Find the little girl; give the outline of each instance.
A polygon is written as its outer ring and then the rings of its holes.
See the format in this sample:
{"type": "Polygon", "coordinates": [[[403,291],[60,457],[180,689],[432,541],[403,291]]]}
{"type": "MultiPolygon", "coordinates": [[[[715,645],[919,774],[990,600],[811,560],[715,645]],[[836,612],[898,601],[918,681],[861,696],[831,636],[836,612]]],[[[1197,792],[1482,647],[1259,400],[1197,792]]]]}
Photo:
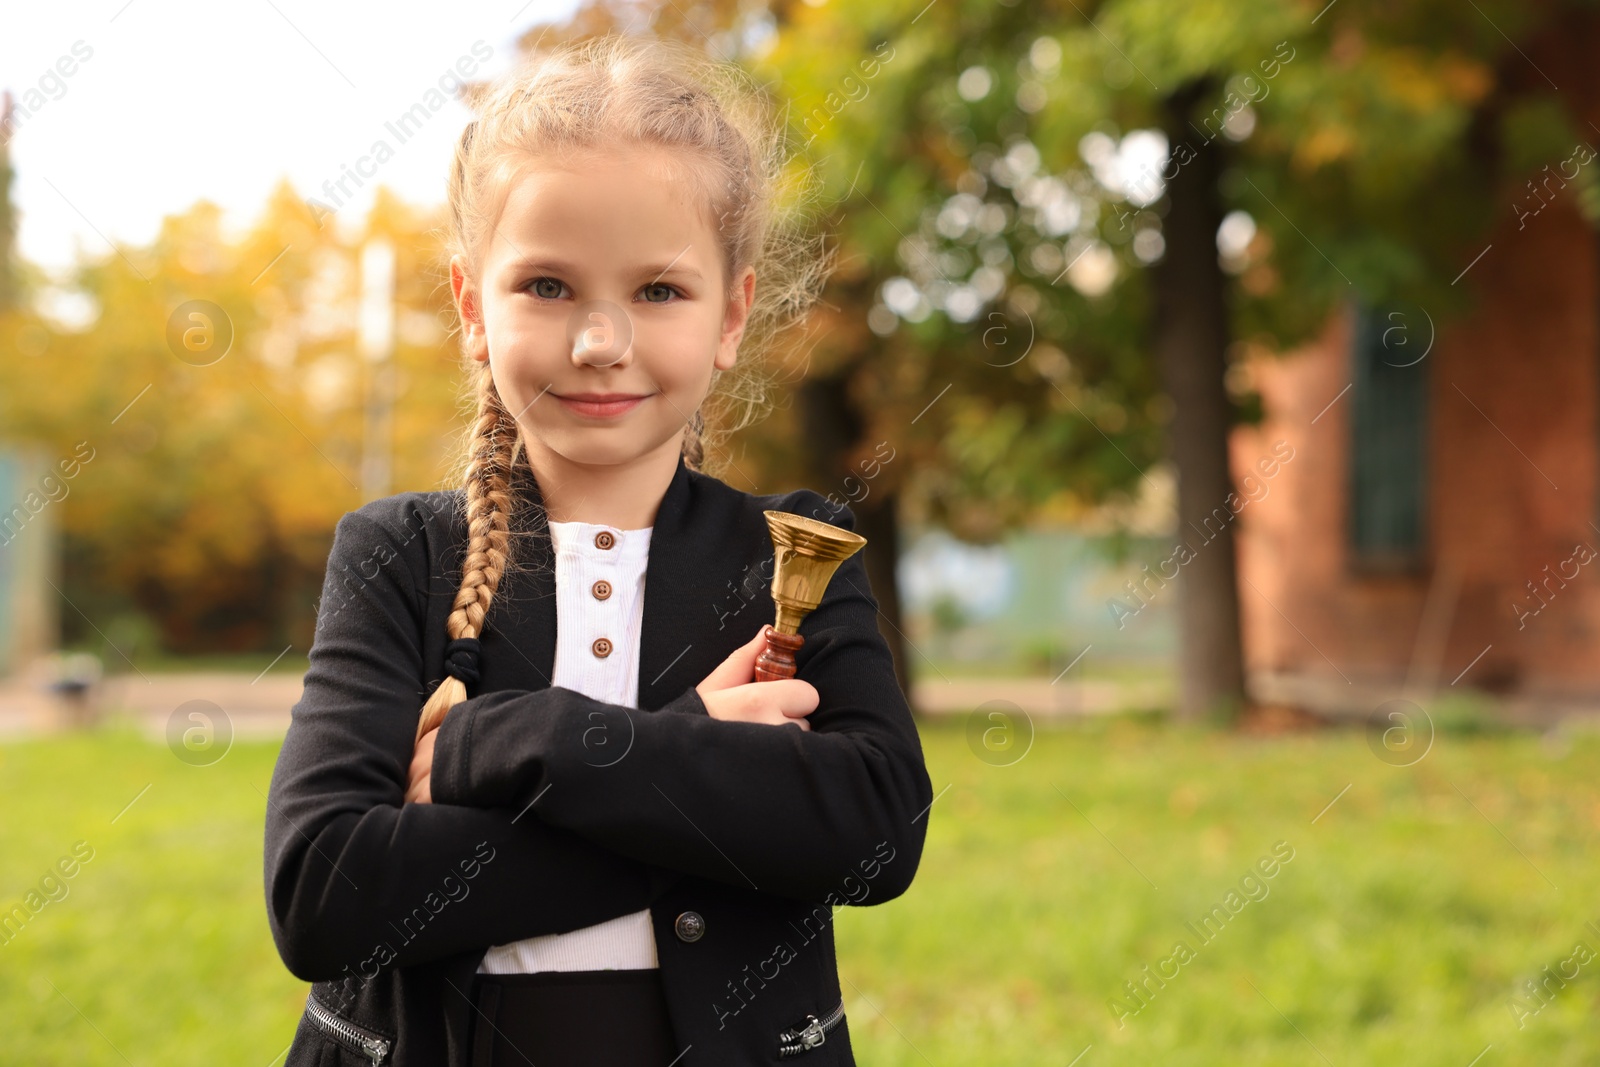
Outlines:
{"type": "Polygon", "coordinates": [[[387,496],[345,515],[336,528],[305,685],[272,778],[265,822],[265,884],[271,930],[288,970],[313,985],[286,1064],[615,1065],[854,1064],[830,924],[834,905],[883,903],[908,889],[920,860],[933,793],[907,702],[897,684],[860,553],[845,561],[803,626],[796,678],[756,684],[752,667],[770,620],[773,547],[762,511],[774,508],[851,527],[855,518],[811,490],[752,496],[701,471],[708,419],[750,398],[730,383],[813,299],[822,267],[775,219],[783,130],[738,71],[661,40],[609,37],[540,54],[483,97],[457,148],[449,186],[452,285],[476,416],[467,438],[461,489],[387,496]]]}

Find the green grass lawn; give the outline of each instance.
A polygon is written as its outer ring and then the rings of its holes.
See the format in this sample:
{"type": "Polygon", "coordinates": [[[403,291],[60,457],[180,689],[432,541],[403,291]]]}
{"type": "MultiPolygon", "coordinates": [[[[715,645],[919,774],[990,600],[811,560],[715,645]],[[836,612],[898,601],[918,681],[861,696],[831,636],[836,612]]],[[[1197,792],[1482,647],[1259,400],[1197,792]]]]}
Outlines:
{"type": "MultiPolygon", "coordinates": [[[[836,922],[848,1016],[862,1065],[1057,1065],[1171,1065],[1390,1064],[1465,1067],[1487,1047],[1479,1067],[1594,1063],[1600,1056],[1600,1029],[1593,1024],[1599,954],[1545,1004],[1529,998],[1520,1023],[1508,1006],[1520,981],[1563,965],[1579,941],[1600,954],[1593,845],[1600,820],[1600,738],[1581,734],[1559,745],[1524,735],[1441,737],[1421,763],[1399,769],[1376,759],[1359,732],[1260,739],[1114,721],[1042,731],[1019,762],[997,767],[976,757],[959,720],[925,726],[924,741],[936,791],[926,854],[911,892],[880,907],[840,910],[836,922]],[[1189,929],[1282,841],[1294,854],[1272,877],[1245,885],[1252,894],[1207,945],[1189,929]],[[1137,1004],[1123,985],[1144,978],[1146,964],[1172,976],[1137,1004]],[[1181,939],[1193,952],[1163,965],[1181,939]],[[1121,1026],[1108,1001],[1123,1000],[1121,1026]]],[[[239,742],[217,765],[193,768],[127,729],[111,726],[91,736],[0,745],[0,904],[10,907],[82,840],[94,855],[0,952],[0,1065],[237,1064],[268,1067],[289,1043],[307,987],[284,971],[266,930],[260,855],[265,796],[277,745],[239,742]]]]}

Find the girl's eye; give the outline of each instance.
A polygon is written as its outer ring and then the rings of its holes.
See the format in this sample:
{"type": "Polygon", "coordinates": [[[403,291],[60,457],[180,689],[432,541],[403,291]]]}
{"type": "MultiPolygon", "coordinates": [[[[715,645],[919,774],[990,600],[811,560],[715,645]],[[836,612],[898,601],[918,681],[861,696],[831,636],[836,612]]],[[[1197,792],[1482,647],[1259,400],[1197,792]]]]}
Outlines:
{"type": "Polygon", "coordinates": [[[553,278],[543,277],[534,280],[524,289],[544,299],[558,299],[564,284],[553,278]]]}
{"type": "Polygon", "coordinates": [[[676,290],[671,286],[662,283],[658,283],[647,286],[643,291],[646,295],[647,302],[667,302],[671,296],[676,294],[676,290]],[[653,292],[662,294],[659,299],[653,299],[648,295],[653,292]]]}

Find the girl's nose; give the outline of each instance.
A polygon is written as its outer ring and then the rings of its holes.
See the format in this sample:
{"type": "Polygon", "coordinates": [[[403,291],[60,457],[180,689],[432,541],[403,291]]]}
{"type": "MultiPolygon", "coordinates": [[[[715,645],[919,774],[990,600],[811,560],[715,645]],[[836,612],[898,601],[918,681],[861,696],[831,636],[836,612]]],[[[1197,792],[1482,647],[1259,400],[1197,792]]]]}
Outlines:
{"type": "Polygon", "coordinates": [[[606,306],[585,308],[575,319],[574,328],[569,332],[572,339],[571,356],[574,366],[592,366],[597,367],[626,366],[631,360],[631,348],[632,336],[631,323],[620,309],[606,306]]]}

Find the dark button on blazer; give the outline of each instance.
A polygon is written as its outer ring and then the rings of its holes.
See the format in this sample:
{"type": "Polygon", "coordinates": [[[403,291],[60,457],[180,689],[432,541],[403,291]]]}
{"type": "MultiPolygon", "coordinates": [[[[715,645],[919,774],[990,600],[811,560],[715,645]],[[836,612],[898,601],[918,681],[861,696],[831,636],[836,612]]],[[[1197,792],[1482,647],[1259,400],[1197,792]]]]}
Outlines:
{"type": "MultiPolygon", "coordinates": [[[[557,610],[549,539],[526,508],[511,518],[519,567],[504,577],[485,621],[480,683],[448,715],[436,738],[431,804],[403,803],[420,707],[442,678],[447,616],[459,587],[465,553],[464,490],[404,493],[368,503],[337,524],[307,675],[271,781],[265,827],[265,887],[270,927],[287,969],[314,986],[286,1065],[327,1063],[341,1043],[391,1065],[468,1067],[473,1017],[471,981],[489,945],[569,931],[648,907],[682,1067],[778,1063],[853,1064],[847,1020],[834,1020],[820,1045],[778,1056],[813,1017],[827,1022],[842,1002],[831,920],[834,905],[882,903],[907,891],[920,861],[933,794],[915,725],[893,671],[860,553],[840,565],[819,607],[802,623],[797,675],[819,690],[810,730],[712,719],[693,687],[775,616],[769,590],[774,553],[762,510],[781,509],[851,528],[855,517],[810,490],[756,497],[680,463],[655,518],[644,595],[637,710],[604,703],[551,683],[557,610]]],[[[536,502],[539,487],[523,462],[512,487],[536,502]]]]}

